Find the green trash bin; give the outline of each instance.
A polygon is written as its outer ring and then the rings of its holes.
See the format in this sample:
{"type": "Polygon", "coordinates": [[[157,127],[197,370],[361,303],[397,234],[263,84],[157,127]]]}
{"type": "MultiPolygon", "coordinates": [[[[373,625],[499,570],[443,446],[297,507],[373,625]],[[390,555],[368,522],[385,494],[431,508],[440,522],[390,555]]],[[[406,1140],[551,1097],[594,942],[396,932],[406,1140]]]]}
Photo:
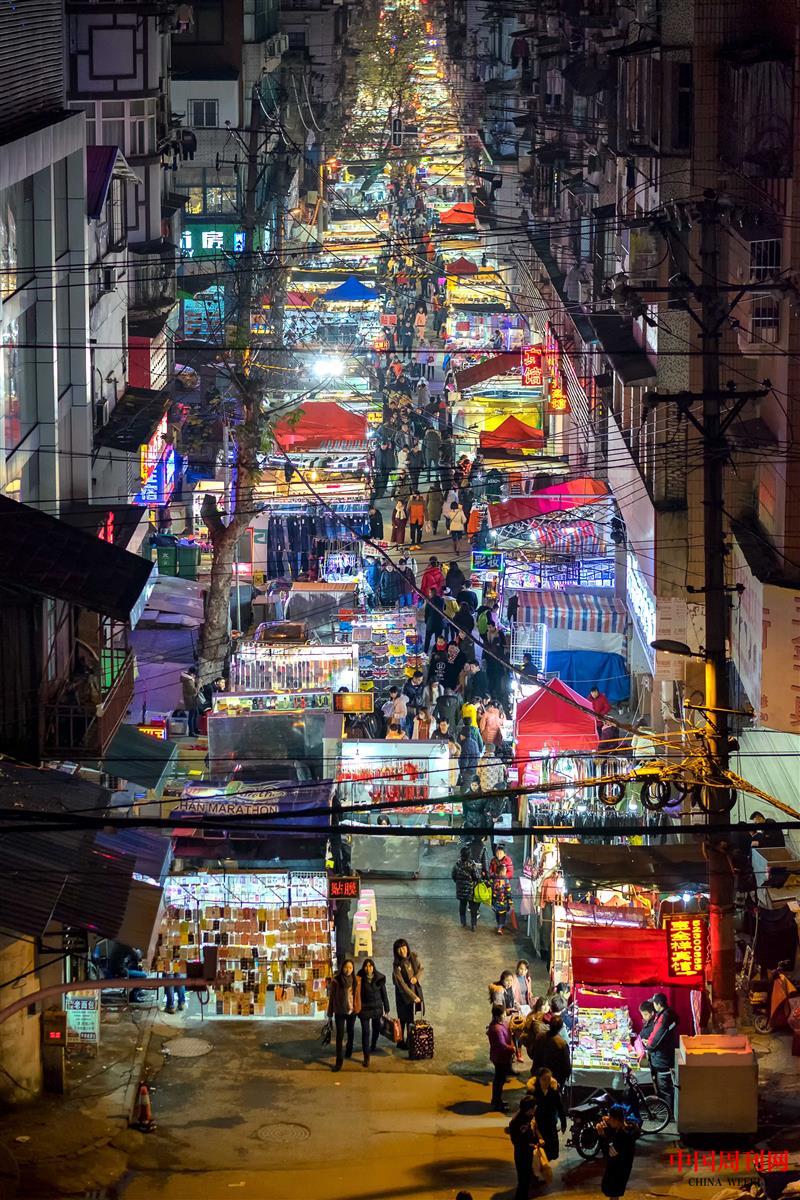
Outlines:
{"type": "Polygon", "coordinates": [[[199,546],[194,545],[179,545],[176,547],[177,553],[177,573],[180,577],[193,580],[198,579],[198,571],[200,552],[199,546]]]}
{"type": "Polygon", "coordinates": [[[159,574],[167,576],[176,576],[178,573],[178,562],[177,547],[170,545],[168,546],[157,546],[157,561],[159,574]]]}

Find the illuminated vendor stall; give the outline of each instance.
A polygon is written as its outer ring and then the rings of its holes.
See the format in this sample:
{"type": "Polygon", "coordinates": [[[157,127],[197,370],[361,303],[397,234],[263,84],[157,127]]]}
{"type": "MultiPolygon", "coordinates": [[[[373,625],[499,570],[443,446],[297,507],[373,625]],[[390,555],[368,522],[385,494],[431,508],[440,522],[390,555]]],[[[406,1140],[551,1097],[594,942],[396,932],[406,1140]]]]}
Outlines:
{"type": "Polygon", "coordinates": [[[165,886],[166,914],[162,923],[155,969],[163,975],[187,975],[196,962],[200,975],[208,978],[209,1010],[205,1018],[221,1017],[321,1019],[327,1009],[329,981],[333,972],[334,942],[325,871],[261,871],[251,873],[191,874],[170,876],[165,886]]]}

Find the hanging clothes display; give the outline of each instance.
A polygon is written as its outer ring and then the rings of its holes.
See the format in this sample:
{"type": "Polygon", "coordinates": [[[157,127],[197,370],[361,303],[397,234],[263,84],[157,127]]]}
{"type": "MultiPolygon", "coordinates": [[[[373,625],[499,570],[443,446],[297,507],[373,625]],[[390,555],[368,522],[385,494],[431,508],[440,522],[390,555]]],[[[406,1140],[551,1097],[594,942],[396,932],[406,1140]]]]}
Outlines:
{"type": "Polygon", "coordinates": [[[320,563],[332,547],[344,544],[350,545],[362,538],[369,537],[368,505],[365,501],[325,504],[281,500],[269,504],[266,531],[267,552],[265,574],[267,579],[290,578],[296,581],[301,575],[317,577],[320,563]]]}

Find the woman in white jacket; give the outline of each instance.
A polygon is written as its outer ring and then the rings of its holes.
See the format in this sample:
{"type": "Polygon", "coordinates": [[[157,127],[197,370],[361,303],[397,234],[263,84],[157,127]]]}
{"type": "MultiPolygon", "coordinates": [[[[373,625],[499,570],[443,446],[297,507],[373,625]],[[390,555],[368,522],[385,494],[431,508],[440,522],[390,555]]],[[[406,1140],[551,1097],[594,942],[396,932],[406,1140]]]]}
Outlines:
{"type": "Polygon", "coordinates": [[[449,511],[449,529],[453,542],[454,552],[458,555],[460,542],[465,532],[467,522],[467,518],[463,508],[458,502],[451,503],[449,511]]]}

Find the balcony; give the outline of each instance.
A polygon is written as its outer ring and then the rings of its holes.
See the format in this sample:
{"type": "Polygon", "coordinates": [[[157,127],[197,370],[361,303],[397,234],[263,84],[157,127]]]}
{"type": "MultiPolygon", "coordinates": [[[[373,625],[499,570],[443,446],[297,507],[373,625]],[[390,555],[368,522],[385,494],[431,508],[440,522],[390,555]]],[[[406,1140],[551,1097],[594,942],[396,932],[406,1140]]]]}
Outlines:
{"type": "Polygon", "coordinates": [[[43,709],[45,753],[52,756],[68,758],[77,755],[101,758],[105,754],[133,699],[134,687],[133,653],[123,649],[108,649],[101,652],[101,701],[96,705],[61,702],[45,705],[43,709]]]}

